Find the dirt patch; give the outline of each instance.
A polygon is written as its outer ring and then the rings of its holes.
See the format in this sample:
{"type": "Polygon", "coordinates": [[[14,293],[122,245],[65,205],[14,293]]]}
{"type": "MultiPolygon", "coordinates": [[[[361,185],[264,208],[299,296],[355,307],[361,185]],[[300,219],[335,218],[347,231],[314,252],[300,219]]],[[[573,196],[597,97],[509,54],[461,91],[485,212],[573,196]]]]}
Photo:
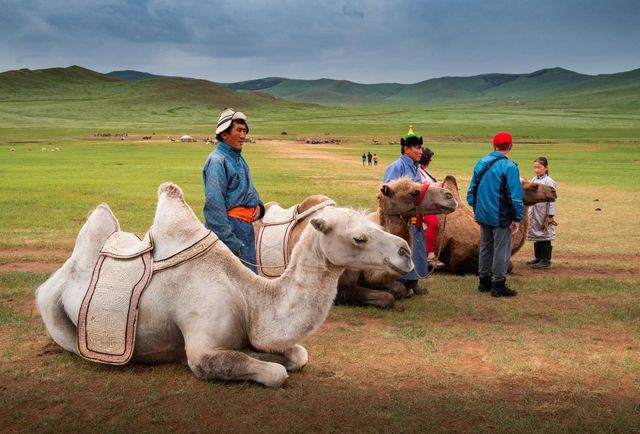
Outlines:
{"type": "Polygon", "coordinates": [[[341,145],[329,144],[309,144],[299,141],[294,142],[296,150],[292,151],[292,142],[279,140],[260,140],[259,145],[269,146],[273,156],[277,156],[281,158],[303,158],[309,160],[317,160],[349,162],[360,161],[359,159],[353,157],[325,151],[331,149],[339,149],[341,145]]]}

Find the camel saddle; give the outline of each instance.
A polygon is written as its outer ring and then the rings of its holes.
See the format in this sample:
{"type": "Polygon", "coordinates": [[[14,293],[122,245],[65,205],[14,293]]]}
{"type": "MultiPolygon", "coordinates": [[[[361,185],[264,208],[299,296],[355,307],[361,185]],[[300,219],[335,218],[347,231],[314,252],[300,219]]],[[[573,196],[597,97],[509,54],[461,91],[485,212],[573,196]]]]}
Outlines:
{"type": "Polygon", "coordinates": [[[262,223],[258,231],[256,238],[256,251],[257,267],[259,275],[269,278],[276,278],[283,274],[289,262],[289,243],[291,232],[298,222],[310,215],[328,206],[337,206],[333,200],[326,200],[302,212],[298,211],[299,204],[285,209],[276,204],[271,205],[262,218],[262,223]]]}
{"type": "Polygon", "coordinates": [[[77,338],[79,354],[84,358],[93,361],[116,365],[123,365],[129,362],[133,354],[139,302],[142,294],[154,274],[197,257],[209,250],[219,238],[210,231],[205,236],[191,245],[183,246],[176,252],[162,259],[153,261],[153,251],[154,245],[150,229],[141,241],[136,235],[121,231],[114,232],[107,240],[102,248],[89,285],[80,308],[77,329],[77,338]]]}

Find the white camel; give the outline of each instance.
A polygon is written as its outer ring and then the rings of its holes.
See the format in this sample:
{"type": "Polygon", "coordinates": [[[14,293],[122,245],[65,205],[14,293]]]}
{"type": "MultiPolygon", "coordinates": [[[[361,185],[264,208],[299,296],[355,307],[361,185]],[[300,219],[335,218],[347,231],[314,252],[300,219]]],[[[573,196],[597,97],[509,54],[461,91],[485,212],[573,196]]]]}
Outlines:
{"type": "MultiPolygon", "coordinates": [[[[389,234],[357,212],[349,209],[329,207],[319,212],[305,231],[292,254],[290,265],[281,277],[269,281],[250,272],[222,242],[217,242],[203,255],[154,275],[140,300],[133,361],[148,362],[186,361],[194,374],[200,379],[251,380],[273,387],[280,386],[288,377],[287,371],[300,370],[308,361],[307,350],[297,343],[315,332],[326,318],[336,294],[338,278],[347,266],[362,269],[387,269],[403,274],[413,268],[408,244],[399,237],[389,234]]],[[[59,270],[37,289],[36,301],[49,335],[65,350],[78,354],[76,330],[81,303],[92,278],[93,269],[105,240],[114,232],[120,230],[119,223],[107,205],[102,203],[90,215],[79,233],[72,255],[59,270]]],[[[158,205],[151,234],[155,242],[154,259],[162,258],[201,238],[206,231],[192,210],[184,201],[182,191],[175,184],[165,183],[158,189],[158,205]]]]}

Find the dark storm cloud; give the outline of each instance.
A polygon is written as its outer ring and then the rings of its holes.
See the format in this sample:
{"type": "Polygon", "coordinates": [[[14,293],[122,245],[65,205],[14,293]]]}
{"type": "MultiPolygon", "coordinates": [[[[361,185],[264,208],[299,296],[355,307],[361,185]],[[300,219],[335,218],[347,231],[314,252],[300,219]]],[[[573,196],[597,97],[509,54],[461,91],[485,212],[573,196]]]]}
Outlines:
{"type": "Polygon", "coordinates": [[[0,70],[60,66],[75,64],[105,72],[117,69],[137,69],[155,73],[199,77],[219,81],[233,81],[270,76],[301,78],[329,77],[364,82],[414,82],[443,75],[470,75],[489,72],[527,72],[546,67],[560,66],[586,73],[613,72],[640,67],[639,2],[626,0],[593,1],[567,0],[510,1],[504,0],[403,0],[399,1],[355,0],[194,1],[52,0],[0,0],[0,70]]]}

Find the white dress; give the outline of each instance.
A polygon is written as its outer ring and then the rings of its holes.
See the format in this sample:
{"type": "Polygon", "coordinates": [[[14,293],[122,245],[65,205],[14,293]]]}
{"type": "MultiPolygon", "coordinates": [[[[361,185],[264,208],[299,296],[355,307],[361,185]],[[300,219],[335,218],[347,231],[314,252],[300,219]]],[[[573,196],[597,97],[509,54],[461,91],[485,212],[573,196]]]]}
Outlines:
{"type": "MultiPolygon", "coordinates": [[[[549,225],[545,228],[545,222],[548,215],[555,215],[556,207],[556,202],[543,202],[530,206],[528,211],[529,221],[529,226],[527,234],[527,240],[534,241],[550,241],[555,239],[555,225],[549,225]]],[[[543,184],[556,188],[556,182],[546,174],[541,177],[535,177],[530,181],[543,184]]]]}

